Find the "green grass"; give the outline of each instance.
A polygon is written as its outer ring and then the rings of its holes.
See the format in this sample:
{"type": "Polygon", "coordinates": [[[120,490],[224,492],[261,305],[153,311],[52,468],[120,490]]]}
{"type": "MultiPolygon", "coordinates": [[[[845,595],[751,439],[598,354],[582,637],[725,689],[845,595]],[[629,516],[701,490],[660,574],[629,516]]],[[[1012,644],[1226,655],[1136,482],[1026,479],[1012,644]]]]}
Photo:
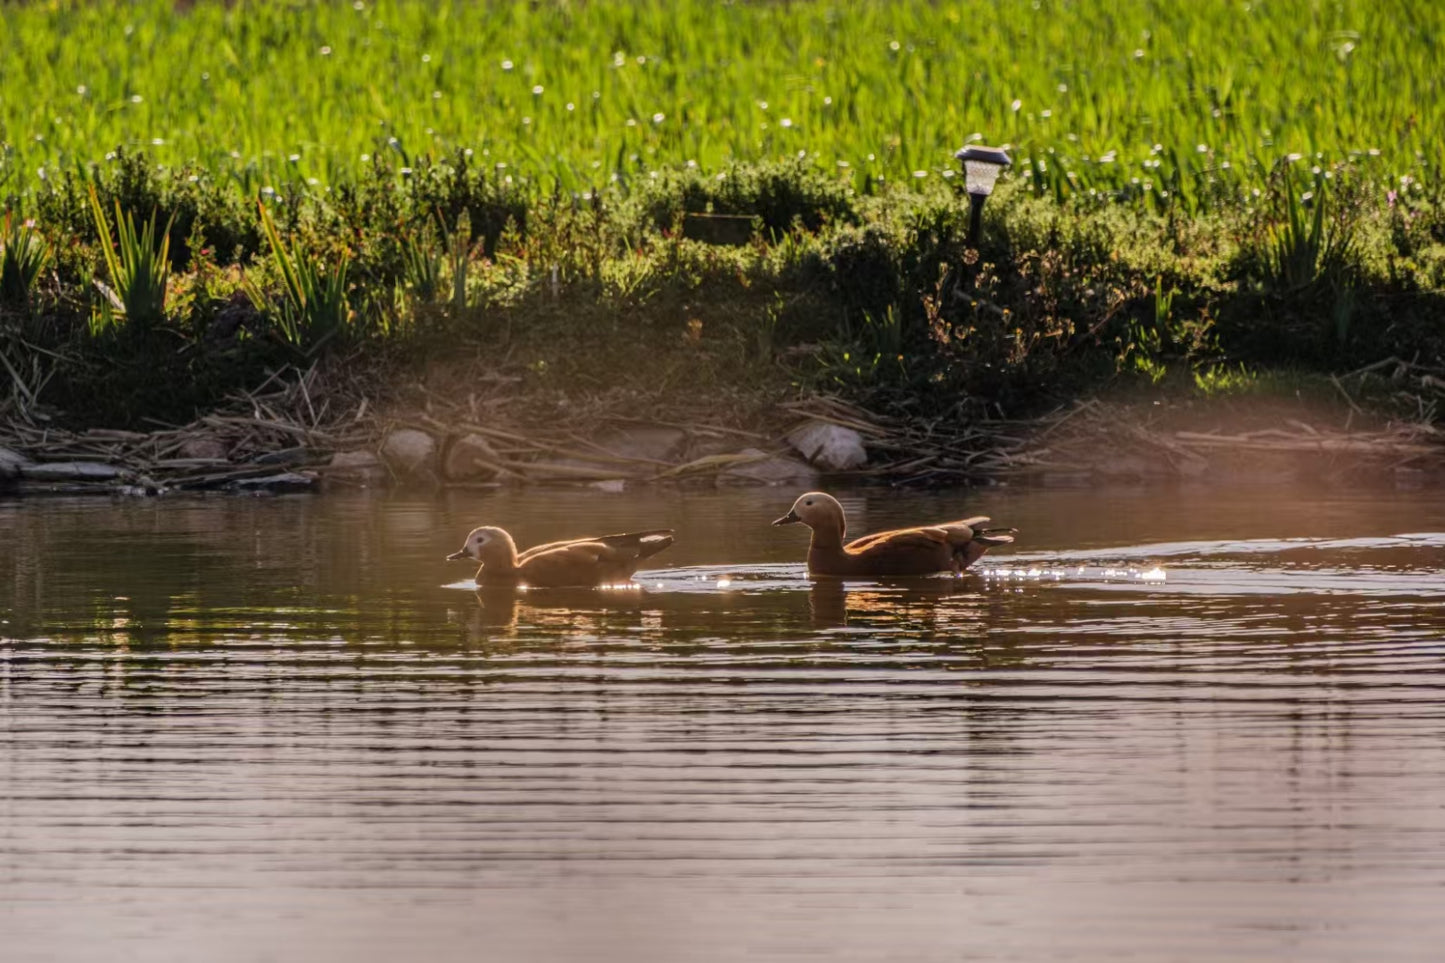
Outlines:
{"type": "Polygon", "coordinates": [[[1259,188],[1279,159],[1294,153],[1323,167],[1352,157],[1384,180],[1433,179],[1445,152],[1445,4],[1403,0],[1110,0],[879,0],[760,2],[669,0],[498,2],[201,2],[53,3],[0,3],[0,193],[26,193],[44,176],[99,160],[118,147],[141,148],[164,166],[193,165],[254,191],[292,181],[332,184],[347,180],[380,151],[403,167],[420,157],[471,148],[477,161],[544,194],[555,187],[578,192],[661,168],[797,157],[849,177],[854,187],[936,178],[952,171],[952,150],[971,137],[1012,146],[1019,171],[1046,191],[1143,195],[1193,211],[1259,188]]]}
{"type": "Polygon", "coordinates": [[[326,355],[397,367],[398,381],[440,359],[477,358],[460,380],[500,374],[531,390],[592,396],[663,370],[675,391],[828,390],[915,418],[1032,412],[1110,381],[1191,382],[1204,394],[1233,393],[1271,367],[1341,373],[1390,356],[1431,363],[1445,352],[1445,206],[1437,173],[1445,131],[1445,4],[1392,0],[1198,2],[684,0],[488,2],[0,2],[1,361],[13,386],[0,411],[51,409],[79,422],[181,421],[283,365],[326,355]],[[982,243],[972,246],[951,152],[972,137],[1010,146],[1016,169],[987,207],[982,243]],[[744,215],[758,233],[735,248],[689,238],[683,212],[744,215]]]}

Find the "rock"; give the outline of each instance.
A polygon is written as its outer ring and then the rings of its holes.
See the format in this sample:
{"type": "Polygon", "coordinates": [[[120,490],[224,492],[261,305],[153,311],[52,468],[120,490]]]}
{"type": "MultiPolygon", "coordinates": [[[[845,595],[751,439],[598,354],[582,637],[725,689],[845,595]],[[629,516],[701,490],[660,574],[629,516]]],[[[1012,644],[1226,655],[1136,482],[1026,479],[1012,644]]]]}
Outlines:
{"type": "Polygon", "coordinates": [[[141,476],[132,483],[120,486],[115,493],[124,497],[155,497],[166,494],[169,490],[166,486],[160,484],[148,476],[141,476]]]}
{"type": "Polygon", "coordinates": [[[861,434],[855,430],[832,424],[814,421],[804,425],[789,433],[786,439],[790,445],[812,464],[826,471],[845,471],[860,467],[868,461],[861,434]]]}
{"type": "Polygon", "coordinates": [[[24,457],[10,449],[0,447],[0,479],[17,477],[29,463],[24,457]]]}
{"type": "Polygon", "coordinates": [[[718,476],[719,483],[735,483],[773,485],[792,484],[805,488],[814,487],[819,478],[818,472],[805,462],[787,455],[772,455],[755,448],[748,448],[737,453],[757,459],[727,469],[718,476]]]}
{"type": "Polygon", "coordinates": [[[588,478],[616,478],[622,476],[648,476],[679,461],[687,450],[689,438],[687,433],[679,429],[655,426],[644,426],[604,434],[594,439],[597,449],[578,451],[575,456],[558,460],[553,465],[581,480],[588,478]]]}
{"type": "Polygon", "coordinates": [[[1411,467],[1397,466],[1394,470],[1394,480],[1396,489],[1412,491],[1424,489],[1429,481],[1429,473],[1423,469],[1411,467]]]}
{"type": "Polygon", "coordinates": [[[484,436],[474,433],[450,439],[441,458],[443,478],[449,481],[491,481],[497,474],[496,466],[499,457],[495,450],[484,436]]]}
{"type": "Polygon", "coordinates": [[[317,481],[315,473],[284,472],[279,474],[238,480],[232,483],[236,490],[258,493],[280,493],[310,490],[317,481]]]}
{"type": "Polygon", "coordinates": [[[429,434],[415,429],[403,428],[391,431],[384,440],[381,447],[381,456],[391,469],[401,478],[435,476],[437,465],[437,444],[429,434]]]}
{"type": "Polygon", "coordinates": [[[335,453],[326,467],[326,477],[331,480],[364,486],[384,484],[388,478],[388,473],[378,457],[373,453],[364,449],[335,453]]]}
{"type": "Polygon", "coordinates": [[[587,487],[597,490],[610,493],[623,493],[626,489],[626,482],[621,479],[608,479],[590,482],[587,487]]]}
{"type": "Polygon", "coordinates": [[[661,426],[642,426],[605,434],[595,440],[599,447],[618,457],[668,463],[675,462],[685,452],[689,435],[683,430],[661,426]]]}
{"type": "Polygon", "coordinates": [[[219,440],[210,436],[201,436],[186,440],[179,448],[178,457],[187,459],[226,460],[228,453],[227,446],[219,440]]]}
{"type": "Polygon", "coordinates": [[[121,476],[121,470],[112,465],[95,462],[71,462],[34,463],[21,466],[21,474],[27,479],[35,481],[109,481],[121,476]]]}
{"type": "Polygon", "coordinates": [[[1207,459],[1191,452],[1178,453],[1173,462],[1176,473],[1183,478],[1194,479],[1203,478],[1210,470],[1210,464],[1207,459]]]}

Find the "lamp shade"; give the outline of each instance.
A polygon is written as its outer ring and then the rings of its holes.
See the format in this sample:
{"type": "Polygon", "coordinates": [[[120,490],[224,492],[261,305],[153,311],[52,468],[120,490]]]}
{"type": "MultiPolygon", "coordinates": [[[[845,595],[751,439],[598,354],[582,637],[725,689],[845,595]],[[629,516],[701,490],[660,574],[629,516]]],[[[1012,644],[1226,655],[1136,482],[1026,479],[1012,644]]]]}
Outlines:
{"type": "Polygon", "coordinates": [[[992,193],[996,181],[1002,169],[1012,163],[1004,149],[978,146],[970,146],[957,151],[954,156],[961,161],[964,168],[967,192],[974,195],[986,196],[992,193]]]}

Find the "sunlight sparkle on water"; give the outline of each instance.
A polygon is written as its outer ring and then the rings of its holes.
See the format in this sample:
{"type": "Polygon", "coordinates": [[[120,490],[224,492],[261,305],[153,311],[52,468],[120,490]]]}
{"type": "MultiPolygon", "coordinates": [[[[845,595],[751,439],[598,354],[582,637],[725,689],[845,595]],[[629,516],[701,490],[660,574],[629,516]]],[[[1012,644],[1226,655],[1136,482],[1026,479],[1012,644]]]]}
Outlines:
{"type": "Polygon", "coordinates": [[[1087,577],[1114,580],[1151,582],[1164,582],[1167,577],[1163,568],[1157,565],[1146,570],[1137,568],[1111,567],[1093,568],[1085,565],[1064,567],[1060,566],[1044,567],[1036,566],[1014,568],[1003,566],[980,569],[979,574],[987,580],[1004,581],[1029,581],[1036,582],[1049,581],[1076,580],[1087,577]]]}

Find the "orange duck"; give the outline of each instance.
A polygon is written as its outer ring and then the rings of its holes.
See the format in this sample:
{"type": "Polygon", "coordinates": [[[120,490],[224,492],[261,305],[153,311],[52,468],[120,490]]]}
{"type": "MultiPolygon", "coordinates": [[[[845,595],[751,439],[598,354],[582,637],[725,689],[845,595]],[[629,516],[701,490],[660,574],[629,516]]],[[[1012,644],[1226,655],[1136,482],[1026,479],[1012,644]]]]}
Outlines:
{"type": "Polygon", "coordinates": [[[798,497],[789,513],[771,523],[778,526],[801,522],[813,531],[806,565],[810,575],[876,577],[925,575],[943,572],[960,572],[979,558],[991,547],[1012,543],[1015,530],[1010,528],[983,528],[991,519],[982,516],[924,526],[874,533],[845,544],[846,523],[843,507],[835,498],[823,492],[809,492],[798,497]]]}
{"type": "Polygon", "coordinates": [[[470,531],[461,550],[448,556],[447,560],[472,559],[482,563],[474,579],[481,585],[517,584],[538,587],[582,587],[624,583],[629,580],[641,562],[671,545],[674,540],[672,529],[608,535],[549,543],[533,547],[519,555],[512,536],[500,527],[484,526],[470,531]]]}

